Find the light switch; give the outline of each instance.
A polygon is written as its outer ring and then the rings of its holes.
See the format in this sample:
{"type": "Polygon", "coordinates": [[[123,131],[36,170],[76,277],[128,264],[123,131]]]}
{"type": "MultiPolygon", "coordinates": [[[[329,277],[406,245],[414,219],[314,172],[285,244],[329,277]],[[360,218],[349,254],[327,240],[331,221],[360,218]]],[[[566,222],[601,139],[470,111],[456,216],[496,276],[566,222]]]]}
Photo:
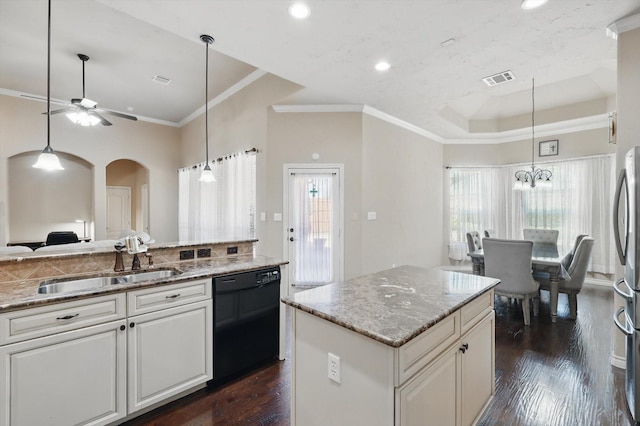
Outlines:
{"type": "Polygon", "coordinates": [[[260,215],[260,220],[264,222],[265,220],[266,222],[266,212],[261,212],[260,215]]]}
{"type": "Polygon", "coordinates": [[[367,219],[370,220],[376,220],[377,216],[376,212],[367,212],[367,219]]]}
{"type": "Polygon", "coordinates": [[[281,222],[282,220],[282,213],[274,213],[273,217],[273,221],[276,222],[281,222]]]}

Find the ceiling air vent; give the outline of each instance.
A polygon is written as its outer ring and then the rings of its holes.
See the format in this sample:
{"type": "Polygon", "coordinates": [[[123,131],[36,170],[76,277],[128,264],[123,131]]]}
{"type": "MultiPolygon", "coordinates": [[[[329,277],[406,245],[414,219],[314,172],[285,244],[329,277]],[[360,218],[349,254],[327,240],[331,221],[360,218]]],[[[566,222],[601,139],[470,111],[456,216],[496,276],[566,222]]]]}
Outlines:
{"type": "Polygon", "coordinates": [[[165,85],[167,85],[173,80],[170,78],[164,77],[159,75],[155,75],[152,79],[154,82],[165,85]]]}
{"type": "Polygon", "coordinates": [[[500,84],[510,81],[515,80],[515,75],[510,71],[506,71],[490,76],[486,77],[482,79],[484,83],[491,87],[500,84]]]}

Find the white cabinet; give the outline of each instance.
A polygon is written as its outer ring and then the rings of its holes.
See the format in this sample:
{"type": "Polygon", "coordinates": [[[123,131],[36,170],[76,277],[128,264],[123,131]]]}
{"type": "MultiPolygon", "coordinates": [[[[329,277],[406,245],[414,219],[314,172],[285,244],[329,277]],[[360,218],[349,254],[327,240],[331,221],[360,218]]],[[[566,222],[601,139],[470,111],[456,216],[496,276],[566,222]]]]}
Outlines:
{"type": "Polygon", "coordinates": [[[3,337],[17,342],[0,346],[0,426],[67,425],[104,425],[125,417],[126,413],[126,331],[124,315],[124,294],[61,304],[8,313],[0,317],[3,329],[10,332],[3,337]],[[115,316],[121,319],[97,325],[83,326],[100,320],[95,319],[115,316]],[[20,337],[44,334],[44,330],[52,335],[29,339],[20,337]]]}
{"type": "Polygon", "coordinates": [[[211,299],[128,318],[128,345],[128,405],[130,413],[154,404],[211,379],[212,375],[212,328],[213,324],[211,299]]]}
{"type": "Polygon", "coordinates": [[[213,316],[211,279],[202,279],[174,284],[8,312],[0,316],[0,426],[35,426],[104,425],[114,423],[143,408],[160,403],[170,397],[189,390],[211,379],[213,367],[213,316]]]}
{"type": "Polygon", "coordinates": [[[464,426],[473,425],[494,394],[494,312],[490,312],[478,323],[442,354],[396,391],[397,403],[397,424],[404,426],[419,426],[425,424],[425,419],[429,419],[439,425],[464,426]]]}

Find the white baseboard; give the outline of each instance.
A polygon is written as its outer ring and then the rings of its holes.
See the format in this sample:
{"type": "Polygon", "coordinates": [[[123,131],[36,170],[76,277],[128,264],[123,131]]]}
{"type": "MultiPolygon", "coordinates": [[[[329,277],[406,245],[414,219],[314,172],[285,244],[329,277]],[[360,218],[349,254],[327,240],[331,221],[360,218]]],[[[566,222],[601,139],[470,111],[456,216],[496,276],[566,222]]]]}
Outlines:
{"type": "Polygon", "coordinates": [[[607,287],[612,288],[614,283],[614,281],[603,279],[599,279],[586,277],[584,283],[585,285],[590,286],[607,287]]]}
{"type": "Polygon", "coordinates": [[[626,359],[627,358],[616,355],[612,352],[611,356],[610,357],[610,362],[612,366],[625,370],[626,368],[626,359]]]}

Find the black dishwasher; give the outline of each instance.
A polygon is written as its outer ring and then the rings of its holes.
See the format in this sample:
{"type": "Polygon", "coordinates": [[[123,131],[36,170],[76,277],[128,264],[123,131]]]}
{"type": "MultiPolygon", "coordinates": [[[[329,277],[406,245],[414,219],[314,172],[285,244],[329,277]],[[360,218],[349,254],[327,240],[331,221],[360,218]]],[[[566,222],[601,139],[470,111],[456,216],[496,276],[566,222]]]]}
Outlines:
{"type": "Polygon", "coordinates": [[[213,380],[208,384],[216,385],[276,358],[279,350],[280,267],[275,267],[219,277],[213,279],[214,305],[214,318],[213,361],[214,365],[213,380]]]}

